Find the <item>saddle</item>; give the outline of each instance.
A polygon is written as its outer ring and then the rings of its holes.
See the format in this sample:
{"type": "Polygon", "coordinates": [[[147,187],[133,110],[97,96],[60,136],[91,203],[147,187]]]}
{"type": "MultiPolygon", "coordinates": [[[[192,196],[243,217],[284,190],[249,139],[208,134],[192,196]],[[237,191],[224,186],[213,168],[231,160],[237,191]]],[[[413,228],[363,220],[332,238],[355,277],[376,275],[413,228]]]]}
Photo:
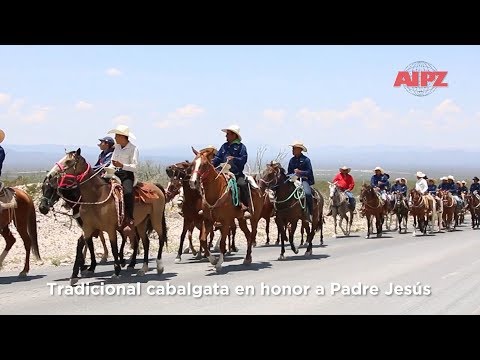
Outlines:
{"type": "Polygon", "coordinates": [[[136,186],[134,188],[135,202],[138,203],[142,202],[147,204],[150,203],[154,202],[154,200],[159,199],[158,195],[152,187],[151,184],[144,183],[140,182],[138,182],[136,186]]]}
{"type": "Polygon", "coordinates": [[[8,209],[17,208],[17,203],[14,189],[10,187],[4,187],[2,183],[0,183],[0,214],[4,209],[8,209]]]}

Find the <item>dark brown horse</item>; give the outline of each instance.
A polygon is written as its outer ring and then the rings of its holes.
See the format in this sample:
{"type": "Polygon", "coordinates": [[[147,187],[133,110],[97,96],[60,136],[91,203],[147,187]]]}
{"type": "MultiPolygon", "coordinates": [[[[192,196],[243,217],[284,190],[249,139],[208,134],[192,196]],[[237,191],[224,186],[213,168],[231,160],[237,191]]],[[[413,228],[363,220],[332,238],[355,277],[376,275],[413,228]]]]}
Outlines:
{"type": "Polygon", "coordinates": [[[480,224],[480,197],[478,194],[474,193],[475,194],[466,194],[465,197],[466,206],[468,210],[471,214],[472,223],[472,229],[479,228],[480,224]]]}
{"type": "Polygon", "coordinates": [[[35,207],[32,198],[24,191],[18,188],[12,187],[4,187],[0,194],[0,198],[4,195],[9,198],[15,196],[17,207],[3,209],[0,203],[0,232],[6,241],[6,247],[0,255],[0,269],[5,258],[16,241],[8,226],[12,221],[24,243],[26,254],[24,267],[18,276],[23,277],[27,275],[30,269],[30,252],[32,248],[35,257],[40,260],[39,248],[38,245],[36,216],[35,207]]]}
{"type": "Polygon", "coordinates": [[[375,218],[377,231],[376,234],[377,237],[381,237],[383,224],[385,217],[388,212],[388,201],[382,202],[379,196],[372,186],[367,184],[363,184],[360,194],[360,201],[362,204],[362,214],[366,217],[367,221],[367,232],[366,239],[370,238],[370,234],[372,234],[373,223],[373,219],[375,218]]]}
{"type": "MultiPolygon", "coordinates": [[[[193,189],[188,185],[192,170],[192,162],[185,161],[171,165],[166,168],[166,172],[169,179],[166,192],[167,196],[165,201],[169,202],[179,193],[181,188],[183,188],[184,200],[182,205],[183,227],[180,239],[180,243],[175,262],[180,263],[182,252],[187,253],[183,249],[184,238],[188,233],[189,244],[189,248],[193,256],[196,256],[199,260],[201,257],[201,251],[196,251],[193,245],[192,237],[194,228],[201,230],[203,219],[203,215],[199,213],[202,208],[202,195],[197,189],[193,189]]],[[[235,245],[235,238],[236,226],[233,222],[228,237],[229,252],[234,251],[238,251],[235,245]]],[[[214,236],[214,230],[210,235],[210,241],[209,248],[211,247],[214,236]]]]}
{"type": "Polygon", "coordinates": [[[320,230],[321,244],[323,244],[323,207],[324,203],[323,196],[312,187],[313,202],[312,217],[312,227],[308,224],[305,210],[306,206],[306,200],[303,194],[303,187],[298,187],[292,182],[288,178],[283,167],[278,163],[272,161],[268,164],[261,177],[261,182],[268,188],[274,191],[275,195],[274,205],[276,210],[276,214],[275,218],[281,237],[281,252],[279,260],[284,260],[285,247],[284,244],[287,239],[286,230],[288,227],[289,231],[288,240],[292,250],[295,254],[299,253],[294,244],[294,235],[299,219],[305,224],[305,229],[307,236],[307,248],[304,256],[310,256],[312,253],[312,244],[315,233],[320,230]]]}
{"type": "MultiPolygon", "coordinates": [[[[161,258],[164,244],[166,243],[165,200],[165,193],[152,183],[142,183],[156,197],[145,202],[136,202],[134,208],[135,232],[124,232],[118,215],[121,210],[122,196],[117,192],[121,189],[121,185],[113,181],[109,185],[99,175],[94,172],[90,166],[81,155],[81,150],[68,152],[50,171],[47,178],[60,178],[59,188],[67,188],[79,187],[82,198],[80,204],[80,215],[83,221],[82,229],[84,233],[84,237],[88,244],[93,234],[97,231],[103,231],[107,232],[111,245],[114,261],[115,278],[119,276],[121,267],[117,242],[117,231],[123,232],[130,238],[134,245],[134,249],[129,268],[133,269],[136,263],[136,258],[138,247],[138,241],[137,236],[141,236],[144,247],[144,263],[142,269],[138,271],[137,275],[143,275],[148,271],[149,249],[149,239],[146,232],[147,222],[150,217],[152,225],[159,237],[159,249],[157,257],[157,271],[160,275],[164,270],[161,258]]],[[[79,269],[85,264],[82,252],[83,243],[78,243],[77,252],[71,280],[72,285],[77,282],[79,269]]],[[[94,268],[89,270],[93,272],[94,268]]]]}
{"type": "Polygon", "coordinates": [[[396,215],[396,221],[398,225],[398,232],[401,233],[402,231],[402,224],[406,234],[407,229],[409,210],[407,200],[401,192],[395,191],[393,194],[394,199],[393,210],[393,214],[396,215]]]}
{"type": "Polygon", "coordinates": [[[217,172],[211,162],[212,153],[210,149],[205,149],[201,151],[197,151],[192,148],[192,150],[196,156],[192,162],[193,171],[189,183],[192,188],[197,189],[202,188],[203,223],[200,238],[200,243],[211,263],[215,265],[217,271],[220,271],[224,259],[224,255],[226,248],[226,241],[232,222],[237,219],[241,230],[243,231],[247,240],[247,252],[244,260],[244,264],[250,264],[252,261],[252,243],[256,236],[257,228],[263,204],[263,200],[259,189],[251,188],[251,214],[250,223],[253,231],[248,230],[247,222],[239,205],[234,203],[235,200],[240,200],[232,195],[232,191],[237,194],[238,187],[232,179],[228,179],[226,175],[217,172]],[[218,259],[211,255],[208,248],[206,239],[208,234],[212,232],[214,222],[221,223],[220,255],[218,259]]]}

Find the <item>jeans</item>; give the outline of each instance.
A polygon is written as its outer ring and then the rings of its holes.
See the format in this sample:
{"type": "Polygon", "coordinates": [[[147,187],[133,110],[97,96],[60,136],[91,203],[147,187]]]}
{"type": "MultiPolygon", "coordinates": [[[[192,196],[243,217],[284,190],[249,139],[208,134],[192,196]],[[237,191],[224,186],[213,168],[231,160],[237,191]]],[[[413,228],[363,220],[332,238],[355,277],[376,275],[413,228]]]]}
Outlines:
{"type": "Polygon", "coordinates": [[[348,198],[348,200],[351,206],[354,208],[356,207],[356,200],[354,196],[351,192],[346,190],[347,191],[344,191],[345,194],[348,198]]]}
{"type": "Polygon", "coordinates": [[[313,215],[313,201],[312,192],[310,184],[306,181],[302,181],[302,184],[304,191],[306,199],[306,203],[308,211],[310,215],[313,215]]]}

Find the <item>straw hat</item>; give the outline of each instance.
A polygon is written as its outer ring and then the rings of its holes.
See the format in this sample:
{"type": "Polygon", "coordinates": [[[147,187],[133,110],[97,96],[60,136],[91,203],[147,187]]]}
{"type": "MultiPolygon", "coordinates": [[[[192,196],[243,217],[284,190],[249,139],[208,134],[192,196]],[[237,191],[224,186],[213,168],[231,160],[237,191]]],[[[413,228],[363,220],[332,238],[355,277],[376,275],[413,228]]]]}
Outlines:
{"type": "Polygon", "coordinates": [[[466,184],[466,181],[464,180],[460,182],[463,184],[466,184]]]}
{"type": "Polygon", "coordinates": [[[395,181],[395,182],[399,181],[398,182],[402,179],[400,178],[396,178],[395,181]]]}
{"type": "Polygon", "coordinates": [[[446,178],[449,180],[453,180],[454,182],[455,179],[453,175],[450,175],[446,178]]]}
{"type": "Polygon", "coordinates": [[[239,141],[243,140],[240,134],[240,127],[237,125],[230,125],[229,127],[221,130],[222,131],[226,133],[228,131],[230,131],[234,133],[238,136],[239,141]]]}
{"type": "Polygon", "coordinates": [[[380,166],[378,166],[373,170],[375,171],[379,170],[383,175],[384,171],[380,166]]]}
{"type": "Polygon", "coordinates": [[[404,180],[406,185],[408,182],[406,178],[400,178],[400,180],[404,180]]]}
{"type": "Polygon", "coordinates": [[[301,141],[295,140],[297,141],[295,141],[291,144],[289,146],[301,148],[303,150],[301,151],[307,152],[307,149],[301,141]]]}
{"type": "Polygon", "coordinates": [[[117,127],[116,128],[109,131],[107,132],[110,133],[117,134],[126,136],[133,139],[137,139],[136,138],[127,125],[117,125],[117,127]]]}
{"type": "Polygon", "coordinates": [[[419,171],[416,173],[416,176],[422,178],[426,176],[423,172],[419,171]]]}
{"type": "Polygon", "coordinates": [[[208,145],[208,146],[200,150],[200,152],[202,152],[208,150],[213,150],[213,152],[215,155],[218,151],[216,147],[212,145],[208,145]]]}
{"type": "Polygon", "coordinates": [[[5,133],[4,131],[0,129],[0,143],[2,143],[5,137],[5,133]]]}
{"type": "Polygon", "coordinates": [[[434,180],[436,179],[430,178],[426,181],[430,181],[434,183],[437,182],[434,180]]]}
{"type": "Polygon", "coordinates": [[[339,170],[347,170],[347,172],[348,174],[351,170],[352,169],[348,167],[344,165],[345,166],[340,167],[339,170]]]}

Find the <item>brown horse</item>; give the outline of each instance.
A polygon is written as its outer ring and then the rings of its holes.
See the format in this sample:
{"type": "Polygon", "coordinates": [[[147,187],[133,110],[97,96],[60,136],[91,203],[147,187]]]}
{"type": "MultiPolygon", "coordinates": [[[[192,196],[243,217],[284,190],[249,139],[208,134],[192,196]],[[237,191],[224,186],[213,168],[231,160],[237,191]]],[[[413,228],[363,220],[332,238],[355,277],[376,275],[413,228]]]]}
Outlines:
{"type": "Polygon", "coordinates": [[[447,230],[447,231],[451,231],[455,229],[456,225],[455,216],[457,205],[456,199],[452,196],[451,192],[443,190],[439,190],[438,192],[443,204],[442,221],[447,230]]]}
{"type": "MultiPolygon", "coordinates": [[[[202,209],[202,194],[196,189],[192,189],[188,183],[191,175],[192,167],[192,163],[185,161],[171,165],[166,168],[166,173],[169,178],[169,182],[167,186],[166,195],[166,201],[169,202],[179,193],[181,188],[183,188],[184,196],[184,200],[182,205],[183,227],[180,239],[180,243],[175,261],[178,264],[181,260],[182,252],[187,253],[187,249],[183,252],[183,245],[185,237],[188,233],[189,244],[189,248],[193,256],[200,260],[202,251],[197,252],[194,247],[192,240],[193,230],[196,228],[201,230],[203,219],[203,215],[199,214],[202,209]]],[[[234,222],[228,235],[229,252],[234,251],[238,251],[235,245],[235,238],[236,226],[234,222]]],[[[210,241],[209,248],[211,247],[214,236],[214,230],[210,235],[210,241]]]]}
{"type": "MultiPolygon", "coordinates": [[[[116,182],[106,183],[90,166],[81,155],[81,150],[69,152],[49,171],[47,178],[60,178],[59,188],[71,188],[78,187],[82,196],[80,204],[80,215],[83,221],[82,227],[87,245],[96,231],[103,231],[107,232],[111,245],[114,261],[115,278],[119,276],[121,267],[117,242],[117,231],[122,232],[131,239],[135,248],[128,268],[133,269],[136,263],[136,258],[138,247],[137,235],[142,238],[144,249],[144,263],[142,269],[138,271],[137,275],[143,275],[148,271],[149,249],[149,239],[146,233],[147,222],[150,217],[152,225],[159,237],[159,249],[157,257],[157,271],[160,275],[164,270],[161,258],[164,244],[166,243],[165,198],[164,192],[152,183],[142,183],[156,197],[144,202],[136,202],[134,209],[135,231],[126,233],[120,225],[119,216],[122,212],[123,198],[120,194],[121,186],[116,182]]],[[[77,283],[79,270],[84,263],[82,251],[84,243],[78,243],[76,257],[71,279],[72,284],[77,283]]],[[[95,270],[92,266],[88,269],[93,272],[95,270]]]]}
{"type": "Polygon", "coordinates": [[[17,207],[6,208],[2,210],[2,205],[0,202],[0,232],[6,241],[6,247],[0,255],[0,269],[6,256],[16,241],[8,226],[12,221],[23,241],[26,252],[25,262],[23,270],[19,274],[20,277],[25,277],[28,273],[30,269],[30,250],[32,249],[35,257],[40,260],[39,248],[38,245],[36,216],[35,207],[32,198],[24,191],[18,188],[12,187],[4,187],[0,193],[0,197],[14,197],[16,200],[17,207]]]}
{"type": "Polygon", "coordinates": [[[385,217],[388,212],[388,201],[382,202],[379,196],[371,185],[363,184],[360,194],[360,201],[363,207],[362,210],[362,214],[366,217],[367,221],[367,232],[366,239],[370,238],[370,234],[372,233],[373,221],[374,217],[376,221],[377,237],[381,237],[383,224],[385,217]]]}
{"type": "Polygon", "coordinates": [[[196,156],[193,161],[193,171],[189,183],[191,187],[197,189],[201,186],[203,190],[202,193],[203,221],[200,239],[201,246],[204,250],[211,263],[215,265],[217,271],[220,271],[223,262],[226,245],[226,239],[233,221],[237,219],[241,230],[243,231],[247,240],[247,252],[244,260],[244,264],[250,264],[252,260],[252,244],[255,239],[259,220],[263,204],[263,200],[259,189],[251,188],[250,192],[251,198],[251,216],[250,220],[252,231],[248,229],[247,222],[240,207],[234,204],[234,200],[239,200],[233,197],[232,192],[236,193],[238,188],[232,179],[228,179],[226,175],[216,171],[210,160],[212,156],[212,149],[205,149],[201,151],[196,151],[192,146],[192,150],[196,156]],[[208,248],[206,239],[208,234],[212,231],[214,222],[221,223],[220,255],[218,259],[211,255],[208,248]]]}
{"type": "Polygon", "coordinates": [[[398,232],[401,233],[402,231],[402,226],[403,224],[405,234],[407,231],[407,227],[409,211],[407,200],[404,196],[402,192],[396,191],[392,194],[394,198],[393,210],[392,211],[395,216],[396,214],[396,222],[398,226],[398,232]]]}
{"type": "Polygon", "coordinates": [[[480,197],[478,194],[474,193],[472,194],[466,194],[465,197],[465,201],[467,210],[470,211],[472,220],[472,229],[479,228],[480,224],[480,197]]]}
{"type": "Polygon", "coordinates": [[[281,237],[281,252],[279,260],[284,260],[285,247],[284,244],[287,239],[286,230],[288,227],[289,231],[288,240],[292,250],[295,254],[299,253],[294,244],[294,235],[299,219],[305,224],[305,229],[307,236],[307,248],[304,256],[310,256],[312,253],[312,244],[315,233],[320,230],[321,238],[321,244],[323,244],[323,208],[324,202],[323,197],[316,189],[312,188],[313,201],[312,218],[312,228],[306,220],[306,212],[304,211],[306,204],[305,198],[303,194],[303,187],[298,187],[292,182],[288,178],[283,167],[278,163],[273,161],[268,164],[262,175],[260,182],[270,189],[274,191],[275,195],[274,205],[276,210],[276,214],[275,218],[281,237]]]}

